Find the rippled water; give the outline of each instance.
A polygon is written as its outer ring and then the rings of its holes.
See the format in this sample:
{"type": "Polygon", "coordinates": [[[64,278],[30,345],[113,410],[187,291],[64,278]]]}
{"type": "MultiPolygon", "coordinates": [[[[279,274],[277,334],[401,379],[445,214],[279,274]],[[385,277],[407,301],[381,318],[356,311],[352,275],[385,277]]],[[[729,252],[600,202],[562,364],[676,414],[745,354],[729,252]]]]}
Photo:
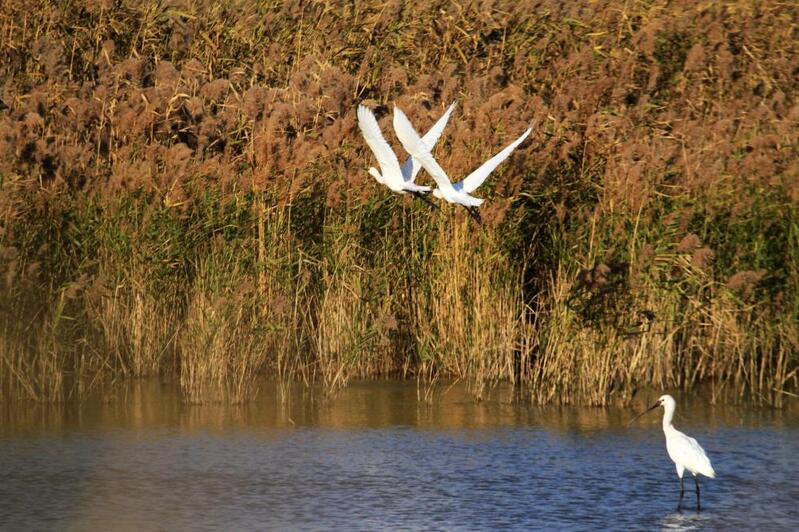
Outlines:
{"type": "MultiPolygon", "coordinates": [[[[396,529],[443,530],[512,528],[517,529],[796,529],[799,522],[799,416],[795,407],[782,410],[711,406],[701,398],[679,397],[675,425],[699,440],[708,452],[719,478],[702,482],[702,513],[694,511],[693,481],[686,479],[686,510],[675,512],[680,487],[655,412],[629,428],[625,425],[637,409],[541,408],[517,404],[502,390],[489,400],[477,404],[457,386],[441,392],[432,407],[418,402],[413,383],[357,383],[328,401],[298,388],[282,403],[276,393],[265,393],[249,407],[193,407],[182,405],[173,389],[145,383],[130,389],[124,399],[58,408],[5,406],[0,418],[0,528],[77,530],[396,529]]],[[[656,396],[642,397],[638,410],[656,396]]]]}

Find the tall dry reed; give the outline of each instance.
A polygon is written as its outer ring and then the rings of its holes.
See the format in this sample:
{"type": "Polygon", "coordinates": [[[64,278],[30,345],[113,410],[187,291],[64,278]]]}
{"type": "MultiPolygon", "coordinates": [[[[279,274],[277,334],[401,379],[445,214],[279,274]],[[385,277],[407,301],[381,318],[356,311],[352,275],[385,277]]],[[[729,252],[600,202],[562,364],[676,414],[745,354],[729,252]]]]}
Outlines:
{"type": "Polygon", "coordinates": [[[602,403],[628,400],[640,387],[687,387],[710,382],[717,389],[777,405],[797,389],[799,298],[799,197],[796,6],[735,4],[572,2],[428,3],[410,12],[403,5],[369,2],[332,9],[323,3],[181,2],[71,2],[59,9],[14,0],[0,12],[0,193],[0,304],[4,395],[61,401],[118,376],[181,377],[187,401],[244,400],[255,392],[256,373],[277,374],[283,381],[320,379],[335,388],[356,377],[398,375],[435,381],[443,377],[465,378],[478,398],[495,382],[508,380],[535,401],[602,403]],[[374,163],[356,128],[355,107],[362,100],[374,108],[391,143],[390,106],[400,105],[420,129],[427,129],[452,100],[459,106],[435,153],[451,176],[461,178],[530,125],[534,133],[481,187],[486,225],[478,229],[446,204],[436,213],[377,186],[364,170],[374,163]]]}

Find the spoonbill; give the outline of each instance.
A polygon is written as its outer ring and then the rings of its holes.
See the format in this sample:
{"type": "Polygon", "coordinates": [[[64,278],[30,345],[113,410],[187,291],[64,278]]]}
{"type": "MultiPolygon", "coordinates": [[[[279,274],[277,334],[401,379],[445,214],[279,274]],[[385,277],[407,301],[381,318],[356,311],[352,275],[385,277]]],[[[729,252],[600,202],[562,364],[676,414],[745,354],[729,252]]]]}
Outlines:
{"type": "Polygon", "coordinates": [[[700,498],[700,488],[697,475],[701,474],[710,478],[715,478],[715,472],[707,455],[696,439],[690,437],[674,428],[672,421],[676,405],[674,398],[667,394],[662,396],[652,406],[631,420],[630,424],[648,412],[663,405],[664,411],[662,425],[665,436],[668,455],[675,464],[680,481],[680,497],[677,510],[680,510],[684,495],[683,474],[686,469],[694,475],[697,503],[697,511],[701,511],[700,498]]]}
{"type": "MultiPolygon", "coordinates": [[[[409,192],[431,204],[423,195],[431,190],[428,186],[417,185],[414,181],[421,168],[419,162],[410,156],[401,167],[397,156],[385,139],[374,115],[370,109],[363,105],[359,105],[357,112],[359,126],[366,142],[375,156],[380,167],[380,171],[373,167],[369,168],[368,172],[380,183],[385,185],[393,191],[399,193],[409,192]]],[[[425,135],[423,139],[426,145],[431,147],[435,145],[447,123],[451,114],[455,107],[454,102],[425,135]]]]}
{"type": "Polygon", "coordinates": [[[522,135],[505,148],[483,164],[461,181],[453,184],[445,172],[431,154],[431,146],[425,139],[420,137],[407,117],[399,108],[395,107],[393,121],[396,134],[406,151],[411,154],[412,158],[418,160],[435,181],[438,187],[432,192],[435,197],[464,206],[477,222],[482,223],[477,209],[485,200],[471,195],[485,180],[496,167],[509,156],[518,145],[525,140],[532,130],[528,128],[522,135]]]}

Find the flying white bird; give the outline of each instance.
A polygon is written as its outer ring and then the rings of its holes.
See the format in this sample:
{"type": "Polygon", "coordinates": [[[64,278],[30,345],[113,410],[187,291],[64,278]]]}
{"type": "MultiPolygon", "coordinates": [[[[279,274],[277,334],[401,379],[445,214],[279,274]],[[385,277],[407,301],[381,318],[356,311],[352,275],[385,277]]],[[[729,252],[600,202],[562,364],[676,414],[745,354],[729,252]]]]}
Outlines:
{"type": "Polygon", "coordinates": [[[662,424],[666,439],[666,444],[668,455],[675,464],[680,481],[680,499],[678,505],[679,512],[684,495],[683,474],[686,469],[693,474],[695,480],[697,503],[697,511],[701,510],[700,499],[700,488],[697,475],[701,474],[710,478],[715,478],[715,472],[708,457],[703,449],[696,440],[679,431],[671,424],[676,406],[674,398],[669,395],[662,395],[654,405],[631,420],[630,424],[648,412],[660,406],[664,407],[664,413],[662,424]]]}
{"type": "Polygon", "coordinates": [[[393,121],[396,134],[406,151],[410,153],[413,159],[417,160],[433,178],[436,182],[437,188],[433,191],[433,195],[438,198],[465,206],[471,215],[480,223],[480,217],[477,209],[485,200],[469,195],[479,187],[496,167],[509,156],[518,145],[525,140],[532,130],[528,128],[521,136],[497,154],[487,161],[461,181],[453,184],[445,172],[431,154],[431,146],[425,139],[420,137],[406,116],[399,108],[395,107],[393,121]]]}
{"type": "MultiPolygon", "coordinates": [[[[374,115],[365,105],[359,105],[357,112],[359,126],[366,142],[374,154],[380,167],[380,171],[373,167],[369,168],[368,172],[380,183],[399,193],[409,192],[427,201],[423,194],[430,191],[430,187],[418,185],[414,182],[421,167],[418,161],[410,156],[401,167],[395,153],[385,139],[374,115]]],[[[434,146],[447,123],[451,114],[455,107],[454,102],[425,135],[423,140],[427,146],[434,146]]]]}

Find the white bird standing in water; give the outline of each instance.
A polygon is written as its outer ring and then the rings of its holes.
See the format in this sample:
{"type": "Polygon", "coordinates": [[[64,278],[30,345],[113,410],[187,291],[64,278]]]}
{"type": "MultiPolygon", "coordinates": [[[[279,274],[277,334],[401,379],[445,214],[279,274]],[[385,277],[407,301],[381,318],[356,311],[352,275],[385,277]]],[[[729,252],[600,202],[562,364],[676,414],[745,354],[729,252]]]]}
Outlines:
{"type": "Polygon", "coordinates": [[[396,134],[406,151],[411,154],[412,158],[419,161],[436,182],[437,188],[433,191],[433,195],[438,198],[465,206],[471,215],[480,223],[480,217],[477,209],[485,200],[469,195],[481,185],[492,171],[511,154],[520,143],[524,141],[532,129],[527,129],[521,136],[470,174],[460,182],[453,184],[445,172],[431,154],[432,147],[425,139],[420,137],[406,116],[399,108],[395,107],[393,122],[396,134]]]}
{"type": "MultiPolygon", "coordinates": [[[[359,126],[366,142],[374,154],[380,167],[380,171],[373,167],[369,168],[368,172],[380,183],[385,185],[395,192],[402,193],[409,192],[425,200],[423,194],[430,191],[430,187],[418,185],[414,182],[421,166],[413,157],[409,157],[401,167],[397,156],[383,136],[374,114],[365,105],[359,105],[357,112],[359,126]]],[[[427,146],[434,146],[446,125],[455,106],[454,102],[425,135],[423,140],[427,146]]]]}
{"type": "Polygon", "coordinates": [[[664,413],[662,425],[666,440],[667,451],[671,459],[675,464],[680,481],[680,498],[677,509],[680,510],[684,495],[683,474],[686,469],[693,474],[695,480],[697,503],[697,511],[701,511],[700,498],[700,488],[697,475],[701,474],[710,478],[715,478],[715,472],[708,457],[703,449],[695,439],[688,436],[674,428],[672,421],[676,406],[676,401],[669,395],[663,395],[651,407],[634,418],[631,423],[650,411],[660,406],[664,407],[664,413]]]}

